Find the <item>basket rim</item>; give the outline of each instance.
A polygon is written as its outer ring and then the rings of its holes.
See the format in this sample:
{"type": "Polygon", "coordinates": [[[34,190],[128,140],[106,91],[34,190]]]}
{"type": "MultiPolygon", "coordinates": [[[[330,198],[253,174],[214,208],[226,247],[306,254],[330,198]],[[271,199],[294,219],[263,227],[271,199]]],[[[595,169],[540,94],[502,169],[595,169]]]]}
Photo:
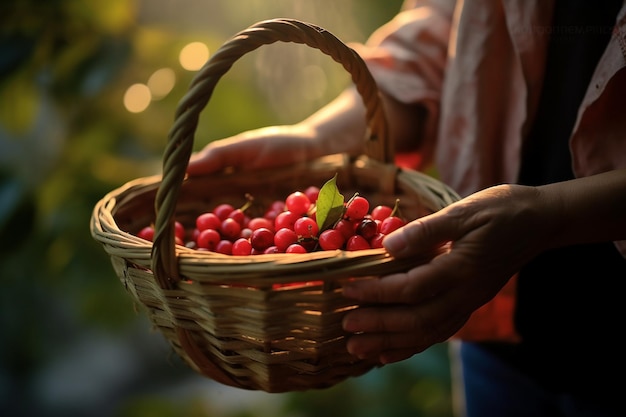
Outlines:
{"type": "MultiPolygon", "coordinates": [[[[227,282],[250,281],[250,273],[271,275],[275,282],[293,282],[292,278],[281,280],[280,273],[297,272],[303,277],[318,274],[314,271],[325,271],[317,280],[330,282],[351,272],[356,276],[368,276],[403,271],[424,261],[420,259],[402,260],[391,257],[384,248],[353,251],[342,250],[328,251],[319,251],[302,254],[262,254],[245,257],[228,255],[207,251],[200,251],[175,244],[175,257],[179,275],[182,280],[189,276],[198,276],[198,272],[202,271],[209,281],[216,281],[227,282]],[[207,266],[214,269],[215,274],[211,274],[207,266]]],[[[116,209],[138,193],[156,192],[162,183],[162,175],[154,175],[131,180],[106,194],[94,207],[90,225],[92,237],[103,245],[109,254],[120,257],[128,256],[130,250],[143,267],[151,269],[154,244],[122,229],[115,220],[116,209]]],[[[398,181],[404,181],[411,185],[417,181],[427,181],[425,185],[433,185],[438,193],[433,198],[443,197],[437,202],[441,207],[458,198],[457,194],[438,180],[416,171],[403,169],[397,173],[398,181]]],[[[351,163],[354,169],[364,169],[362,159],[351,163]]],[[[224,174],[210,174],[203,177],[219,180],[224,178],[224,174]]],[[[290,171],[291,167],[280,168],[287,175],[290,171]]],[[[199,181],[202,177],[192,177],[190,181],[199,181]]],[[[245,175],[242,173],[234,173],[231,175],[245,175]]]]}

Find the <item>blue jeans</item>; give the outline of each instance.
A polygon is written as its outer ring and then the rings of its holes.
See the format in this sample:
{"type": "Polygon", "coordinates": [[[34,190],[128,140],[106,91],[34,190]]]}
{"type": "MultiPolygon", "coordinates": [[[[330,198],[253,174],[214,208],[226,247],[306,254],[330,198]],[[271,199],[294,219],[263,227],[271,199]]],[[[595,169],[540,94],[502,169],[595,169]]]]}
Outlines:
{"type": "MultiPolygon", "coordinates": [[[[626,401],[620,409],[616,407],[613,411],[600,409],[607,404],[594,404],[569,394],[555,393],[542,387],[526,375],[480,346],[479,344],[455,341],[450,343],[453,378],[453,393],[455,400],[455,413],[460,417],[605,417],[626,416],[626,401]]],[[[623,375],[614,376],[620,381],[623,375]]]]}

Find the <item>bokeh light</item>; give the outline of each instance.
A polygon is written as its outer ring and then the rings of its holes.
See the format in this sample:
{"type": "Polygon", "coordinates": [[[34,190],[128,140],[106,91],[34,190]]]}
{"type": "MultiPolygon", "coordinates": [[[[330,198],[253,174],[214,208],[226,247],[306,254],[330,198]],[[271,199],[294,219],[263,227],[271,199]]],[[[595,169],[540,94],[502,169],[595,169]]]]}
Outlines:
{"type": "Polygon", "coordinates": [[[123,102],[125,107],[129,112],[134,113],[139,113],[145,110],[149,105],[151,101],[152,97],[151,92],[149,88],[146,84],[137,83],[130,86],[126,91],[124,95],[123,102]]]}
{"type": "Polygon", "coordinates": [[[175,86],[176,80],[176,73],[170,68],[161,68],[154,72],[149,78],[147,84],[153,100],[158,100],[163,98],[169,94],[175,86]]]}
{"type": "Polygon", "coordinates": [[[209,57],[209,49],[203,42],[191,42],[183,47],[180,53],[179,58],[180,65],[185,69],[189,71],[197,71],[205,64],[209,57]]]}

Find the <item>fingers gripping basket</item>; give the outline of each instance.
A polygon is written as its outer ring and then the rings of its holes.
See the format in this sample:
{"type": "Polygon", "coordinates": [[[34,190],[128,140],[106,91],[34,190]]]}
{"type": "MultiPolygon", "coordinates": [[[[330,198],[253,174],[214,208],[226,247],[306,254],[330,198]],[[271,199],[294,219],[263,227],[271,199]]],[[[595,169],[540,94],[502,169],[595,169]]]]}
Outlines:
{"type": "Polygon", "coordinates": [[[321,185],[336,174],[339,188],[346,196],[358,191],[374,204],[393,204],[399,198],[402,212],[413,218],[437,211],[458,198],[454,192],[434,179],[413,171],[400,170],[392,163],[393,157],[386,135],[386,123],[375,84],[364,63],[355,52],[325,30],[299,21],[281,19],[258,23],[239,33],[221,47],[198,73],[178,107],[164,155],[162,176],[137,179],[108,194],[95,206],[91,223],[91,233],[109,255],[117,275],[133,298],[145,307],[152,322],[170,342],[176,352],[196,371],[223,384],[246,389],[280,392],[329,387],[349,377],[358,376],[372,369],[377,364],[350,356],[345,349],[346,336],[340,325],[345,312],[360,306],[341,296],[342,281],[404,270],[420,261],[392,259],[381,249],[350,252],[336,251],[239,257],[199,251],[174,244],[174,219],[192,229],[196,216],[222,202],[241,206],[245,193],[251,193],[259,203],[283,199],[291,192],[312,185],[321,185]],[[349,73],[366,106],[369,134],[366,139],[366,154],[356,159],[335,155],[293,166],[250,172],[234,172],[187,178],[185,172],[190,156],[199,115],[208,102],[217,82],[240,57],[262,45],[278,41],[301,43],[320,50],[341,64],[349,73]],[[156,225],[154,243],[137,238],[137,230],[152,222],[156,225]]]}

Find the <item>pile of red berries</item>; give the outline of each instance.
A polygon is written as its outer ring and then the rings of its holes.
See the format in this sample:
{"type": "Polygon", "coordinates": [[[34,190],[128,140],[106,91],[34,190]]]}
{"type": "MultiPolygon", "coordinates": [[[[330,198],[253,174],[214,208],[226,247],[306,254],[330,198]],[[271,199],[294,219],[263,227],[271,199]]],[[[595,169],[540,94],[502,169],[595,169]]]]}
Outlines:
{"type": "MultiPolygon", "coordinates": [[[[200,250],[211,251],[223,254],[241,256],[274,253],[305,253],[321,250],[346,250],[351,251],[382,247],[383,237],[407,223],[395,213],[397,208],[379,204],[370,211],[370,203],[366,198],[357,194],[344,203],[338,218],[321,231],[316,218],[317,210],[316,204],[320,191],[318,187],[312,186],[303,191],[295,191],[282,200],[275,200],[262,216],[251,217],[245,212],[252,202],[251,198],[241,209],[225,203],[217,205],[211,210],[198,215],[195,220],[195,227],[187,231],[180,222],[175,221],[175,236],[177,244],[200,250]]],[[[148,226],[139,231],[138,236],[151,241],[154,235],[153,226],[148,226]]]]}

